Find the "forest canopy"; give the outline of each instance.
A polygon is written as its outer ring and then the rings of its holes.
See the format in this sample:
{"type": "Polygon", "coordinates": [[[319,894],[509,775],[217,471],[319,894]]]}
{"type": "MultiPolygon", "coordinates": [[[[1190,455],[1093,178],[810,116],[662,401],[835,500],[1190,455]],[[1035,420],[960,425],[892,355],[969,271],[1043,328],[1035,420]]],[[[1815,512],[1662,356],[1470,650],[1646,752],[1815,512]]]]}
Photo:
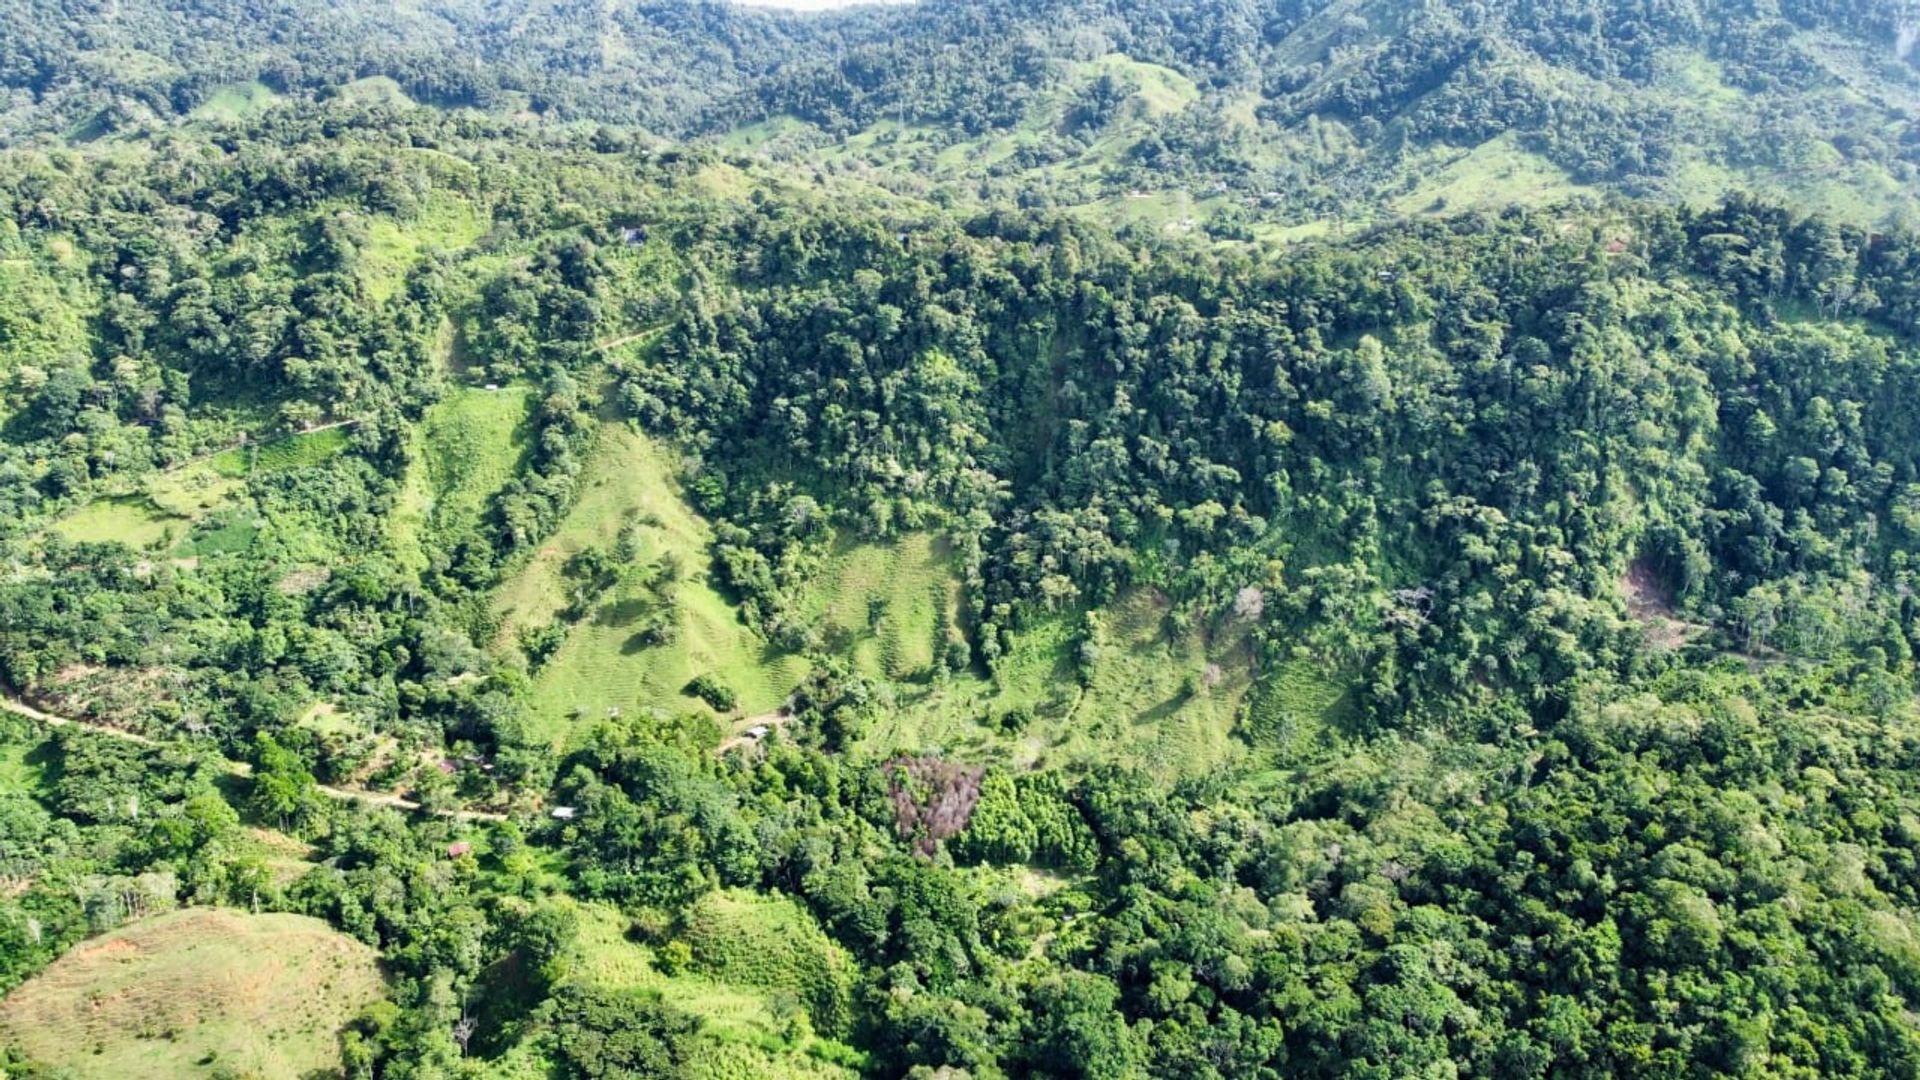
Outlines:
{"type": "MultiPolygon", "coordinates": [[[[0,847],[0,1072],[27,1077],[99,1074],[250,1025],[230,989],[253,972],[177,908],[302,928],[283,985],[333,985],[326,951],[356,958],[350,1014],[296,1033],[326,1075],[361,1077],[1905,1076],[1919,1073],[1920,613],[1920,235],[1887,212],[1912,180],[1902,98],[1833,90],[1908,85],[1900,4],[1694,4],[927,3],[810,17],[707,4],[65,8],[34,1],[0,57],[0,847]],[[122,941],[143,942],[196,1040],[168,1039],[173,1012],[67,974],[122,941]],[[1799,175],[1816,132],[1830,187],[1699,182],[1799,175]],[[1885,203],[1821,199],[1863,173],[1883,178],[1885,203]],[[1551,167],[1557,187],[1523,200],[1500,188],[1551,167]]],[[[238,1042],[180,1069],[264,1074],[238,1042]]]]}

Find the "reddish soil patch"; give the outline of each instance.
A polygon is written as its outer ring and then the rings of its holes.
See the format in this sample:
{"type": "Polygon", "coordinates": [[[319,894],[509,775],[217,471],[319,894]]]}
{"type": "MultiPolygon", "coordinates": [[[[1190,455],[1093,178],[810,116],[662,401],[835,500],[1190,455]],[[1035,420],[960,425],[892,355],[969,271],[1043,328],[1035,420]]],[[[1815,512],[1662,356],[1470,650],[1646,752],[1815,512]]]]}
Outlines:
{"type": "Polygon", "coordinates": [[[1671,590],[1646,560],[1636,560],[1630,567],[1621,585],[1630,614],[1637,619],[1673,616],[1671,590]]]}
{"type": "Polygon", "coordinates": [[[1646,559],[1634,561],[1620,584],[1630,616],[1643,625],[1649,645],[1657,649],[1668,650],[1679,648],[1706,631],[1706,627],[1676,618],[1672,590],[1646,559]]]}

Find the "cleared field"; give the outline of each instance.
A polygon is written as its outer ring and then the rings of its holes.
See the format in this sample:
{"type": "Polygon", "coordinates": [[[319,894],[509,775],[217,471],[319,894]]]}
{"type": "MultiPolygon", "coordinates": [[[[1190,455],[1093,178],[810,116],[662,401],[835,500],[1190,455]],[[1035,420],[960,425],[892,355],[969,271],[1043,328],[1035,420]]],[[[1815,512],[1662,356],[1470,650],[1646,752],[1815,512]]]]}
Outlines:
{"type": "Polygon", "coordinates": [[[307,433],[293,435],[252,446],[246,450],[249,472],[267,472],[318,465],[332,459],[347,448],[352,433],[345,427],[331,427],[307,433]]]}
{"type": "Polygon", "coordinates": [[[946,541],[930,534],[911,534],[889,544],[841,544],[807,598],[813,603],[807,612],[835,652],[851,654],[861,674],[881,680],[923,680],[931,674],[938,650],[957,637],[950,628],[957,625],[961,587],[951,568],[951,553],[946,541]]]}
{"type": "Polygon", "coordinates": [[[46,786],[46,771],[43,764],[34,757],[44,744],[42,734],[17,717],[0,717],[0,793],[40,794],[46,786]]]}
{"type": "Polygon", "coordinates": [[[355,1014],[385,992],[373,950],[309,918],[284,914],[252,915],[221,909],[189,909],[157,916],[83,943],[0,1002],[0,1035],[31,1059],[77,1079],[204,1077],[213,1069],[267,1077],[299,1077],[340,1068],[336,1033],[355,1014]]]}
{"type": "MultiPolygon", "coordinates": [[[[1234,753],[1233,731],[1254,677],[1244,627],[1223,619],[1174,630],[1167,601],[1152,590],[1134,590],[1102,614],[1102,641],[1090,662],[1080,654],[1086,616],[1076,611],[1037,621],[1017,634],[992,681],[971,673],[935,680],[937,652],[958,639],[960,588],[943,538],[916,533],[885,544],[843,543],[831,553],[801,603],[831,653],[851,657],[858,671],[891,694],[862,743],[868,753],[943,751],[1019,767],[1126,759],[1168,779],[1218,766],[1234,753]]],[[[761,715],[778,707],[805,676],[804,660],[775,652],[739,622],[733,606],[707,579],[711,529],[683,500],[665,448],[627,428],[603,427],[573,508],[551,539],[495,595],[499,649],[515,649],[521,633],[557,622],[573,587],[563,571],[570,558],[589,549],[612,552],[624,531],[638,551],[620,581],[597,599],[534,676],[533,712],[556,744],[563,744],[574,720],[644,710],[712,712],[683,689],[696,675],[713,674],[739,697],[733,716],[761,715]],[[657,642],[642,631],[663,621],[672,623],[671,639],[657,642]],[[675,581],[662,587],[655,576],[663,562],[679,567],[675,581]]]]}
{"type": "Polygon", "coordinates": [[[407,502],[396,510],[396,526],[418,537],[426,531],[450,537],[478,524],[490,501],[523,466],[528,448],[528,412],[532,389],[524,385],[508,385],[495,390],[473,387],[455,389],[428,411],[416,442],[416,477],[409,477],[407,502]]]}
{"type": "Polygon", "coordinates": [[[899,694],[894,708],[883,710],[864,740],[864,750],[878,757],[900,752],[941,751],[979,762],[999,762],[1017,768],[1104,761],[1127,761],[1164,780],[1205,772],[1226,763],[1235,752],[1234,726],[1252,681],[1252,669],[1243,624],[1197,621],[1184,631],[1172,628],[1167,600],[1153,589],[1135,589],[1123,595],[1102,614],[1103,631],[1090,660],[1081,653],[1084,615],[1072,612],[1037,621],[1017,633],[991,681],[966,674],[920,692],[899,694]]]}
{"type": "Polygon", "coordinates": [[[88,503],[54,524],[54,531],[79,544],[110,544],[115,541],[139,552],[167,545],[185,535],[192,522],[188,517],[165,511],[143,496],[118,496],[88,503]]]}
{"type": "Polygon", "coordinates": [[[52,524],[52,529],[69,540],[81,542],[120,542],[139,551],[179,545],[178,556],[210,554],[246,546],[255,530],[250,513],[217,524],[212,532],[185,542],[197,525],[239,505],[249,475],[324,464],[347,450],[350,430],[341,426],[230,449],[180,467],[148,475],[139,482],[139,493],[100,497],[52,524]]]}
{"type": "Polygon", "coordinates": [[[341,99],[357,103],[400,109],[410,108],[416,104],[395,79],[387,76],[372,76],[354,80],[339,87],[338,94],[341,99]]]}
{"type": "Polygon", "coordinates": [[[793,985],[836,988],[835,977],[845,959],[806,914],[790,901],[729,892],[702,899],[693,915],[694,968],[671,975],[659,968],[654,948],[633,941],[625,934],[628,920],[615,909],[598,903],[579,905],[580,931],[570,959],[571,979],[601,988],[657,992],[672,1005],[700,1017],[703,1022],[691,1073],[702,1080],[852,1078],[853,1072],[816,1057],[816,1051],[829,1048],[818,1036],[794,1031],[788,1015],[796,996],[793,985]],[[777,970],[782,960],[796,960],[798,971],[777,970]]]}
{"type": "Polygon", "coordinates": [[[612,710],[712,711],[706,704],[681,691],[694,676],[714,672],[738,697],[738,711],[749,716],[777,709],[806,674],[800,659],[777,654],[741,623],[733,606],[709,581],[711,529],[684,500],[675,478],[675,467],[662,447],[622,425],[603,426],[573,506],[551,539],[497,593],[495,607],[503,628],[499,645],[507,648],[521,629],[549,624],[568,601],[562,569],[569,558],[589,547],[610,550],[623,529],[633,528],[638,565],[569,630],[566,641],[534,678],[534,712],[560,742],[573,715],[602,717],[612,710]],[[668,608],[663,592],[671,593],[672,640],[653,645],[643,640],[640,628],[668,608]],[[640,580],[665,561],[678,567],[678,580],[664,590],[640,580]]]}
{"type": "Polygon", "coordinates": [[[263,112],[281,100],[279,95],[258,80],[221,86],[210,94],[207,99],[193,109],[190,115],[195,120],[226,121],[245,119],[263,112]]]}
{"type": "Polygon", "coordinates": [[[1123,53],[1115,52],[1079,65],[1079,73],[1088,80],[1104,75],[1111,75],[1123,85],[1130,86],[1144,118],[1157,119],[1176,113],[1198,99],[1200,95],[1197,85],[1188,77],[1173,69],[1161,65],[1135,60],[1123,53]]]}
{"type": "Polygon", "coordinates": [[[1418,187],[1395,202],[1393,207],[1403,213],[1452,212],[1513,204],[1537,205],[1592,190],[1574,181],[1565,169],[1521,147],[1512,135],[1502,135],[1476,147],[1431,173],[1418,187]]]}
{"type": "Polygon", "coordinates": [[[53,529],[66,539],[77,542],[96,543],[119,542],[137,550],[159,547],[184,535],[191,523],[187,518],[165,512],[147,498],[140,496],[123,496],[96,500],[54,523],[53,529]]]}
{"type": "Polygon", "coordinates": [[[1328,677],[1321,666],[1307,660],[1292,659],[1275,666],[1255,682],[1249,693],[1246,734],[1256,747],[1272,751],[1281,764],[1295,760],[1311,752],[1320,738],[1351,718],[1354,709],[1351,688],[1328,677]]]}
{"type": "Polygon", "coordinates": [[[721,892],[704,896],[687,916],[686,937],[698,972],[729,985],[792,995],[808,1009],[816,1030],[832,1034],[844,1032],[852,1017],[852,996],[857,969],[850,955],[827,937],[810,915],[789,899],[760,896],[743,892],[721,892]]]}
{"type": "Polygon", "coordinates": [[[470,202],[442,193],[426,197],[414,217],[401,221],[381,217],[372,219],[368,225],[368,242],[362,251],[359,272],[369,291],[376,300],[385,300],[399,290],[407,273],[425,252],[437,249],[452,252],[467,248],[485,231],[486,223],[470,202]]]}
{"type": "Polygon", "coordinates": [[[182,519],[196,519],[231,503],[245,491],[245,459],[237,452],[226,452],[204,461],[148,477],[144,483],[147,499],[155,507],[167,514],[182,519]]]}

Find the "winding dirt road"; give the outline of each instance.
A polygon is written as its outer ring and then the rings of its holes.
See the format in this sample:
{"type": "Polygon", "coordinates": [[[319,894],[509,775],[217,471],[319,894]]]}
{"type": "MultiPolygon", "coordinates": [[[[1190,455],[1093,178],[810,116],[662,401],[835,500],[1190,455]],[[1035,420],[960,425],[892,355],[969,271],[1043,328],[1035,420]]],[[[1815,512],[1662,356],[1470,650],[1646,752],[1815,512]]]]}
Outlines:
{"type": "MultiPolygon", "coordinates": [[[[398,795],[316,784],[320,794],[335,800],[357,802],[466,821],[506,821],[506,815],[493,812],[469,810],[428,810],[418,802],[398,795]]],[[[50,727],[76,727],[147,747],[162,747],[166,743],[145,736],[95,723],[45,712],[13,697],[0,696],[0,709],[50,727]]],[[[246,778],[253,774],[249,763],[225,759],[226,770],[231,775],[246,778]]]]}

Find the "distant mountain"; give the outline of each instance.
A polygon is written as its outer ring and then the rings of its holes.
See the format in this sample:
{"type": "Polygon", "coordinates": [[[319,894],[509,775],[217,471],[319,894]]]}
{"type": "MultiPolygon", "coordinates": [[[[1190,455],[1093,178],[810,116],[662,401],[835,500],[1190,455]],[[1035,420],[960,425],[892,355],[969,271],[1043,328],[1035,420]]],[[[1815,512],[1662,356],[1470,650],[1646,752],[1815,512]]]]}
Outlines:
{"type": "Polygon", "coordinates": [[[943,0],[806,15],[722,3],[432,0],[416,5],[278,0],[263,13],[233,0],[194,0],[185,10],[148,0],[87,3],[5,0],[12,33],[0,45],[0,85],[10,97],[0,139],[50,132],[80,137],[192,115],[241,85],[256,94],[325,94],[384,76],[416,102],[642,127],[663,136],[714,136],[730,147],[866,175],[890,186],[1076,205],[1106,201],[1131,214],[1197,217],[1232,235],[1249,208],[1301,220],[1538,200],[1592,189],[1661,197],[1714,196],[1733,186],[1772,191],[1857,221],[1889,218],[1920,188],[1920,73],[1911,61],[1920,21],[1915,0],[1606,0],[1427,0],[943,0]]]}
{"type": "Polygon", "coordinates": [[[1916,192],[1920,77],[1911,61],[1920,8],[1907,0],[1837,3],[1661,2],[1304,0],[1258,3],[1211,0],[1099,3],[1067,1],[1034,5],[933,3],[904,15],[898,39],[833,58],[786,65],[725,106],[709,127],[789,118],[829,136],[838,155],[895,172],[1009,189],[1069,203],[1178,190],[1199,203],[1225,192],[1311,217],[1374,207],[1408,212],[1480,202],[1490,206],[1599,188],[1660,197],[1713,197],[1734,186],[1774,191],[1856,220],[1885,218],[1916,192]]]}

